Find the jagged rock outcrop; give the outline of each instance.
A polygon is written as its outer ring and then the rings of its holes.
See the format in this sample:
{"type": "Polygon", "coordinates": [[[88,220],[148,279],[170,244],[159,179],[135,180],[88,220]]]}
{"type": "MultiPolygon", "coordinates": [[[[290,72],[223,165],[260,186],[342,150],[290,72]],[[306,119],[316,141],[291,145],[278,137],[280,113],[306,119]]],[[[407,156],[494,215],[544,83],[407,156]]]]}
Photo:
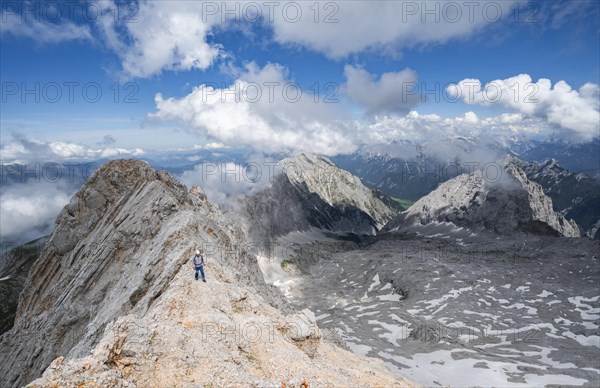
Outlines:
{"type": "Polygon", "coordinates": [[[269,384],[307,381],[312,383],[361,385],[377,383],[384,385],[402,384],[403,380],[386,369],[381,362],[363,358],[341,350],[315,336],[289,340],[286,327],[287,317],[293,313],[276,291],[265,284],[255,258],[246,248],[244,233],[229,224],[218,209],[209,204],[200,188],[189,190],[163,171],[156,171],[143,161],[121,160],[110,162],[97,171],[72,199],[57,218],[55,230],[31,270],[20,298],[14,327],[0,337],[0,386],[5,387],[21,386],[41,376],[31,386],[155,386],[269,384]],[[205,251],[208,283],[193,280],[191,255],[198,246],[205,251]],[[368,374],[371,368],[377,375],[368,374]]]}
{"type": "Polygon", "coordinates": [[[540,185],[527,179],[525,172],[513,163],[503,161],[504,168],[502,176],[487,177],[480,169],[470,174],[464,174],[444,182],[435,190],[418,201],[383,228],[384,232],[400,229],[405,226],[420,224],[424,225],[434,222],[449,222],[476,232],[482,230],[502,234],[522,232],[572,237],[580,237],[580,232],[576,224],[554,211],[551,199],[545,195],[540,185]]]}
{"type": "Polygon", "coordinates": [[[551,159],[543,163],[530,163],[513,157],[513,162],[523,169],[529,179],[541,185],[546,195],[551,198],[554,210],[568,218],[574,220],[581,229],[583,234],[591,238],[600,239],[599,227],[600,223],[600,181],[582,173],[576,173],[561,167],[556,160],[551,159]]]}
{"type": "Polygon", "coordinates": [[[296,230],[304,230],[314,227],[322,229],[359,234],[373,234],[397,214],[382,201],[374,191],[364,186],[359,179],[348,172],[339,168],[326,158],[310,154],[303,153],[283,160],[279,164],[282,168],[283,172],[275,177],[274,183],[259,194],[243,199],[241,205],[242,213],[249,222],[248,230],[255,240],[264,240],[283,235],[296,230]],[[262,235],[252,234],[261,231],[262,235]]]}
{"type": "Polygon", "coordinates": [[[309,192],[317,194],[320,198],[332,206],[338,205],[353,207],[364,212],[380,225],[383,226],[393,216],[393,212],[374,195],[372,190],[366,187],[361,183],[360,179],[346,171],[341,169],[325,157],[321,157],[311,154],[302,153],[292,158],[284,159],[281,164],[290,182],[295,185],[305,185],[309,192]]]}

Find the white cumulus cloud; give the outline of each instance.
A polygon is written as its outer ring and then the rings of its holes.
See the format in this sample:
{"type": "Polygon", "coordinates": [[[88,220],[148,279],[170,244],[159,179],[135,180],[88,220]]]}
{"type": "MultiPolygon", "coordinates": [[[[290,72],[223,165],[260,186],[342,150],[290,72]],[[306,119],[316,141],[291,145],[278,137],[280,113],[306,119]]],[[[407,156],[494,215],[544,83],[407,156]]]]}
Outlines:
{"type": "Polygon", "coordinates": [[[504,138],[524,136],[552,135],[553,127],[546,122],[537,118],[529,118],[519,114],[502,114],[494,117],[480,118],[473,112],[466,112],[463,116],[443,118],[435,114],[422,115],[413,111],[404,116],[380,116],[371,122],[366,124],[362,133],[361,146],[369,146],[390,144],[405,141],[409,141],[418,144],[426,144],[443,143],[450,138],[477,138],[483,140],[488,139],[494,143],[504,138]]]}
{"type": "Polygon", "coordinates": [[[13,140],[0,148],[0,158],[3,163],[26,163],[32,161],[46,161],[76,159],[91,159],[136,156],[140,156],[145,154],[144,150],[138,148],[130,149],[112,147],[96,148],[92,148],[84,144],[60,141],[55,141],[49,142],[36,139],[30,139],[18,134],[13,134],[13,140]]]}
{"type": "MultiPolygon", "coordinates": [[[[208,17],[206,12],[203,13],[204,1],[139,1],[135,18],[123,21],[115,20],[114,13],[105,13],[99,22],[105,41],[121,58],[124,75],[128,77],[147,77],[158,74],[165,70],[184,71],[197,69],[203,70],[211,66],[220,53],[221,47],[216,44],[206,42],[212,28],[220,23],[221,18],[216,16],[208,17]]],[[[116,3],[106,2],[105,9],[118,9],[116,3]]]]}
{"type": "MultiPolygon", "coordinates": [[[[290,81],[285,68],[276,64],[269,64],[262,68],[251,62],[240,72],[237,80],[227,87],[221,88],[204,84],[197,87],[189,94],[180,98],[165,98],[160,94],[155,95],[156,111],[148,117],[159,120],[176,120],[222,146],[248,146],[261,152],[309,151],[329,155],[348,153],[365,146],[378,146],[405,141],[420,143],[445,142],[448,137],[483,138],[493,143],[507,139],[526,137],[541,139],[550,136],[583,139],[592,138],[597,132],[597,99],[597,87],[588,83],[577,91],[572,91],[563,81],[550,88],[548,80],[540,80],[537,84],[536,104],[515,103],[512,99],[503,100],[504,92],[518,84],[512,80],[505,81],[498,90],[498,103],[517,112],[505,112],[493,117],[480,117],[474,112],[467,112],[461,116],[444,118],[435,114],[421,115],[414,110],[404,113],[420,101],[414,100],[404,105],[402,87],[397,84],[416,82],[416,75],[411,69],[383,74],[379,79],[362,68],[346,66],[345,71],[348,82],[341,87],[342,93],[338,104],[316,103],[312,95],[306,94],[293,101],[289,98],[297,95],[289,89],[287,96],[284,90],[290,81]],[[357,119],[352,104],[347,103],[350,99],[364,108],[370,114],[357,119]]],[[[450,94],[456,94],[459,88],[465,89],[466,83],[473,83],[470,104],[488,104],[483,95],[484,86],[474,80],[465,80],[449,89],[450,94]]]]}
{"type": "Polygon", "coordinates": [[[351,139],[358,126],[347,118],[347,114],[336,104],[328,104],[320,100],[315,103],[314,96],[302,90],[294,83],[288,79],[286,70],[279,65],[269,64],[261,68],[251,62],[233,84],[225,88],[218,88],[204,84],[197,87],[188,95],[181,98],[165,98],[159,93],[155,98],[157,111],[148,116],[153,119],[166,120],[175,119],[183,121],[186,125],[199,131],[218,142],[231,146],[246,145],[267,152],[277,152],[289,150],[305,150],[328,155],[353,151],[356,147],[351,139]]]}
{"type": "Polygon", "coordinates": [[[597,84],[587,83],[576,90],[564,81],[559,81],[554,84],[548,79],[542,78],[534,82],[529,74],[522,74],[502,80],[495,80],[483,85],[479,79],[466,79],[448,87],[448,93],[454,97],[460,97],[465,103],[488,106],[496,104],[532,118],[540,118],[559,129],[558,134],[568,140],[579,142],[588,141],[600,136],[600,89],[597,84]]]}

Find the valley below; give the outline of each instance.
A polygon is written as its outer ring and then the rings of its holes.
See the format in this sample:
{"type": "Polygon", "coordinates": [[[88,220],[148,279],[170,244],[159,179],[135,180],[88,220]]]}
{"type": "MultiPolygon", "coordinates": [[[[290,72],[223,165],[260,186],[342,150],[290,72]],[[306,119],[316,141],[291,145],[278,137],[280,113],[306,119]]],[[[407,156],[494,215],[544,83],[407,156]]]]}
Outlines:
{"type": "Polygon", "coordinates": [[[281,274],[281,256],[263,261],[261,267],[267,276],[277,274],[276,283],[294,305],[314,311],[320,327],[337,334],[353,352],[384,360],[388,365],[419,384],[427,386],[598,386],[600,379],[599,351],[600,345],[600,298],[597,293],[599,280],[598,242],[593,240],[530,236],[507,239],[490,236],[478,236],[444,224],[404,233],[389,233],[353,242],[344,237],[329,233],[310,233],[291,235],[281,239],[279,254],[284,255],[287,277],[281,274]]]}

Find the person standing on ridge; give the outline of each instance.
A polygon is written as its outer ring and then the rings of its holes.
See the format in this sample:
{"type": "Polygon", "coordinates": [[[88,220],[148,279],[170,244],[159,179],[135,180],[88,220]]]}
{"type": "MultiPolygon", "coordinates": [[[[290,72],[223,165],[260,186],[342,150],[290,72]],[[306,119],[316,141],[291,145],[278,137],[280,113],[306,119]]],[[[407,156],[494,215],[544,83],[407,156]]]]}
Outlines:
{"type": "Polygon", "coordinates": [[[198,272],[200,272],[201,273],[202,281],[206,282],[205,278],[204,267],[204,258],[201,254],[199,250],[196,250],[193,258],[193,262],[195,269],[195,279],[198,280],[198,272]]]}

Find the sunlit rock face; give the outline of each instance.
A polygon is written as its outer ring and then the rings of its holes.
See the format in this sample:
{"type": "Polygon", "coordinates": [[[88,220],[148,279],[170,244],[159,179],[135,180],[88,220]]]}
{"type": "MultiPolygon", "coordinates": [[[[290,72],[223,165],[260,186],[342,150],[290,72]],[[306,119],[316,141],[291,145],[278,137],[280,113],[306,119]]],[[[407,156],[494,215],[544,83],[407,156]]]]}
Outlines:
{"type": "Polygon", "coordinates": [[[440,184],[438,188],[418,201],[387,225],[383,231],[399,230],[404,226],[419,224],[425,225],[434,222],[449,222],[476,232],[482,230],[505,235],[523,232],[535,234],[544,234],[571,237],[580,237],[579,229],[575,222],[568,220],[553,210],[551,199],[545,195],[540,185],[529,180],[521,168],[511,162],[503,164],[502,172],[491,177],[479,169],[470,174],[464,174],[440,184]]]}

